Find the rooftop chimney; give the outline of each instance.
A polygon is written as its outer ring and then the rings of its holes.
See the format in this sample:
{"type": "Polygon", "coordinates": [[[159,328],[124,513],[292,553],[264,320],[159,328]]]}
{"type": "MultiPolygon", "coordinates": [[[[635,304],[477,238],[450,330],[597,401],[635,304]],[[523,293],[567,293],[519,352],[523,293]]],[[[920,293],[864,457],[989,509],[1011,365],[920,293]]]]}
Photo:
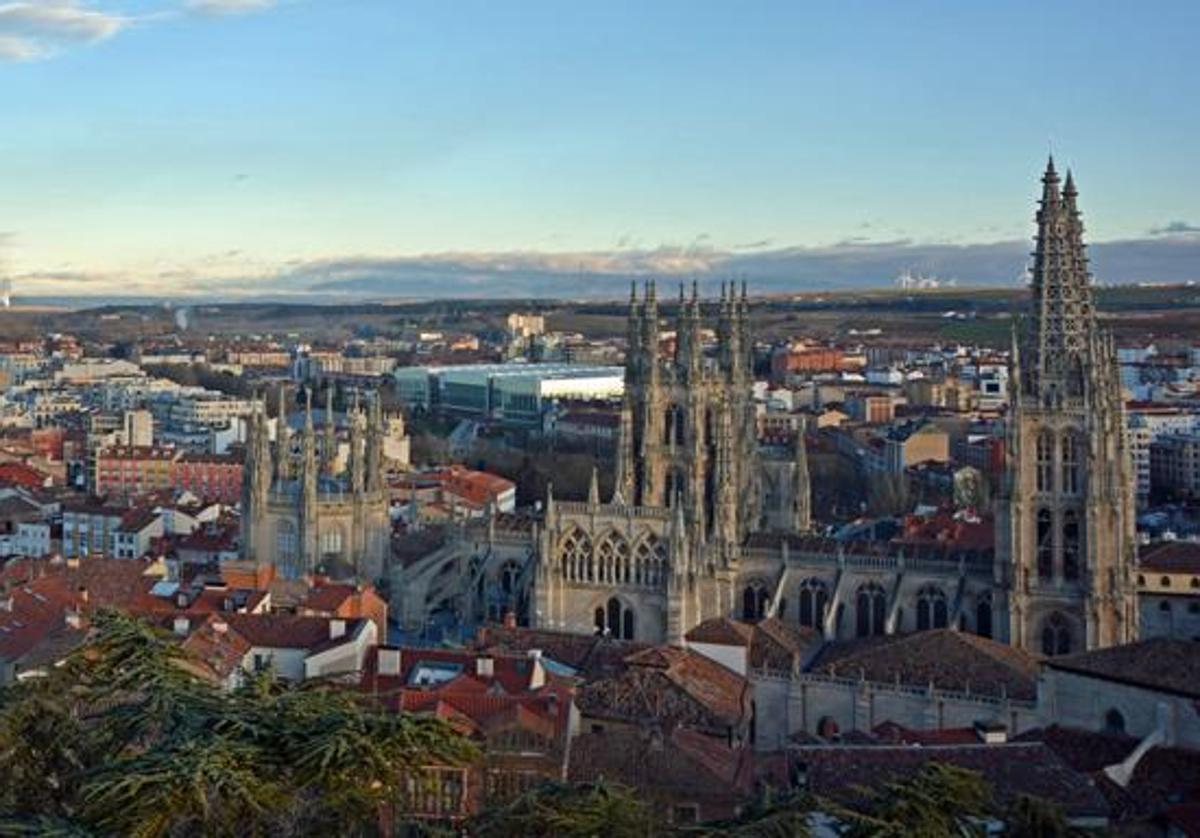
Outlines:
{"type": "Polygon", "coordinates": [[[494,677],[494,661],[492,657],[488,656],[481,656],[476,658],[476,676],[483,678],[490,678],[494,677]]]}
{"type": "Polygon", "coordinates": [[[998,721],[993,720],[991,721],[975,721],[974,728],[976,733],[982,743],[987,744],[1004,744],[1007,740],[1007,729],[1005,725],[998,721]]]}
{"type": "Polygon", "coordinates": [[[400,673],[400,664],[401,654],[399,649],[379,648],[377,660],[378,666],[378,674],[386,676],[398,676],[400,673]]]}
{"type": "Polygon", "coordinates": [[[342,619],[331,619],[329,623],[330,639],[337,639],[346,635],[346,621],[342,619]]]}
{"type": "Polygon", "coordinates": [[[174,619],[173,628],[174,634],[181,637],[184,637],[188,635],[190,630],[190,619],[184,616],[179,616],[174,619]]]}

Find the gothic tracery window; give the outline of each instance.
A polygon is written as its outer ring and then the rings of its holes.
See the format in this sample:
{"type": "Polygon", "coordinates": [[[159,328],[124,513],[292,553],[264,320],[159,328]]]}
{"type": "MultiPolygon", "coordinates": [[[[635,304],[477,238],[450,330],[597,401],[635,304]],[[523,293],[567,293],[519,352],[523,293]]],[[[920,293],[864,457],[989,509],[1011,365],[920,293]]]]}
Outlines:
{"type": "Polygon", "coordinates": [[[660,539],[653,534],[649,534],[638,542],[634,550],[633,563],[633,584],[646,587],[653,587],[659,584],[661,576],[661,571],[666,559],[665,547],[660,539]]]}
{"type": "Polygon", "coordinates": [[[990,595],[985,595],[979,599],[976,605],[976,634],[983,637],[989,638],[993,637],[992,616],[992,601],[990,595]]]}
{"type": "Polygon", "coordinates": [[[592,581],[592,546],[591,541],[581,529],[575,527],[566,535],[560,543],[560,553],[564,574],[569,579],[576,581],[592,581]]]}
{"type": "Polygon", "coordinates": [[[765,617],[769,602],[769,593],[765,584],[761,582],[756,581],[747,585],[743,592],[743,620],[750,622],[757,622],[765,617]]]}
{"type": "Polygon", "coordinates": [[[612,637],[617,639],[630,640],[635,639],[636,621],[636,616],[633,609],[616,597],[612,597],[603,605],[596,607],[594,614],[594,626],[596,633],[612,637]]]}
{"type": "Polygon", "coordinates": [[[276,531],[276,564],[285,569],[285,573],[292,574],[296,572],[296,566],[298,559],[298,542],[296,528],[291,521],[284,520],[278,523],[276,531]]]}
{"type": "Polygon", "coordinates": [[[1079,492],[1081,487],[1080,472],[1081,443],[1077,434],[1069,433],[1062,438],[1062,459],[1061,463],[1062,489],[1064,493],[1074,494],[1079,492]]]}
{"type": "Polygon", "coordinates": [[[1070,626],[1065,617],[1058,613],[1054,613],[1047,618],[1042,631],[1042,653],[1048,656],[1061,655],[1070,653],[1072,643],[1070,626]]]}
{"type": "Polygon", "coordinates": [[[946,628],[948,621],[947,601],[944,592],[934,585],[924,586],[918,593],[917,610],[917,629],[922,630],[946,628]]]}
{"type": "Polygon", "coordinates": [[[1050,431],[1042,431],[1038,436],[1036,444],[1036,487],[1038,492],[1048,492],[1053,490],[1053,471],[1054,439],[1050,431]]]}
{"type": "Polygon", "coordinates": [[[1064,578],[1070,581],[1076,581],[1080,578],[1082,549],[1081,540],[1081,532],[1079,516],[1075,510],[1066,510],[1063,514],[1062,537],[1063,571],[1064,578]]]}
{"type": "Polygon", "coordinates": [[[862,637],[885,634],[886,606],[886,595],[882,587],[877,583],[871,582],[863,585],[858,589],[856,600],[856,622],[857,636],[862,637]]]}
{"type": "Polygon", "coordinates": [[[800,624],[809,627],[818,629],[822,627],[828,600],[827,587],[821,580],[814,578],[809,578],[802,583],[800,589],[800,624]]]}
{"type": "Polygon", "coordinates": [[[1043,508],[1039,510],[1037,515],[1036,550],[1039,581],[1047,582],[1053,579],[1054,569],[1053,517],[1051,511],[1043,508]]]}

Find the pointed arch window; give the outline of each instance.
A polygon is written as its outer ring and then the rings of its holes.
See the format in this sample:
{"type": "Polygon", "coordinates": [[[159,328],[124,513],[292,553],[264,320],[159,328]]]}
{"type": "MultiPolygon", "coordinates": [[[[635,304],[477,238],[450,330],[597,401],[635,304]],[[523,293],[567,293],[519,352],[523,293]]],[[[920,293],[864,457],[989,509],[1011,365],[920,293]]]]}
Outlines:
{"type": "Polygon", "coordinates": [[[826,584],[817,578],[809,578],[802,583],[800,589],[800,607],[799,621],[801,625],[817,629],[821,628],[823,624],[828,601],[828,594],[826,584]]]}
{"type": "Polygon", "coordinates": [[[758,581],[750,583],[743,591],[743,620],[750,622],[757,622],[765,617],[769,601],[769,593],[764,583],[758,581]]]}
{"type": "Polygon", "coordinates": [[[298,575],[298,546],[297,529],[291,521],[283,520],[278,523],[276,531],[276,565],[283,569],[285,577],[290,578],[298,575]]]}
{"type": "Polygon", "coordinates": [[[992,638],[993,634],[993,626],[992,601],[990,596],[984,596],[979,599],[976,606],[976,633],[980,636],[987,638],[992,638]]]}
{"type": "Polygon", "coordinates": [[[611,597],[606,604],[596,608],[594,612],[594,625],[597,634],[603,634],[617,639],[628,640],[635,639],[636,617],[633,609],[616,597],[611,597]]]}
{"type": "Polygon", "coordinates": [[[1068,654],[1071,650],[1072,642],[1070,626],[1066,618],[1056,612],[1048,617],[1042,631],[1042,652],[1047,656],[1051,656],[1068,654]]]}
{"type": "Polygon", "coordinates": [[[1062,438],[1062,457],[1061,461],[1062,491],[1068,494],[1077,494],[1081,489],[1081,470],[1080,465],[1082,449],[1082,443],[1078,434],[1068,433],[1062,438]]]}
{"type": "Polygon", "coordinates": [[[886,608],[886,595],[882,587],[877,583],[866,583],[858,589],[856,600],[856,628],[858,637],[864,637],[884,634],[885,630],[886,608]]]}
{"type": "Polygon", "coordinates": [[[666,559],[666,552],[665,547],[661,540],[654,534],[649,534],[638,542],[635,547],[632,563],[633,584],[645,587],[653,587],[659,584],[661,577],[661,571],[666,559]]]}
{"type": "Polygon", "coordinates": [[[592,543],[586,534],[576,526],[566,535],[560,543],[560,552],[564,575],[569,579],[575,581],[593,581],[592,572],[592,543]]]}
{"type": "Polygon", "coordinates": [[[1036,487],[1038,492],[1048,492],[1053,490],[1053,473],[1054,439],[1051,431],[1045,430],[1038,435],[1036,445],[1036,487]]]}
{"type": "Polygon", "coordinates": [[[948,614],[946,597],[944,592],[935,586],[931,585],[923,588],[918,592],[917,613],[917,629],[922,630],[946,628],[948,621],[948,614]]]}
{"type": "Polygon", "coordinates": [[[1063,513],[1062,537],[1063,571],[1064,578],[1069,581],[1076,581],[1080,578],[1082,555],[1082,546],[1081,529],[1079,515],[1076,510],[1070,509],[1063,513]]]}
{"type": "Polygon", "coordinates": [[[1047,582],[1052,581],[1054,574],[1054,557],[1053,516],[1051,510],[1042,508],[1038,512],[1036,522],[1036,549],[1038,576],[1040,581],[1047,582]]]}

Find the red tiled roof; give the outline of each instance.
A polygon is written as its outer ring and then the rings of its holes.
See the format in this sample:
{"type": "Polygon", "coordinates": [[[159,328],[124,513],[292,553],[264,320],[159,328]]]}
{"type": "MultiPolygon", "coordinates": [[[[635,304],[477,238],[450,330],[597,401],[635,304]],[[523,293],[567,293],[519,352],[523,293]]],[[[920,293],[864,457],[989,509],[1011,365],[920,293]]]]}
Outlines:
{"type": "Polygon", "coordinates": [[[1138,552],[1138,569],[1163,573],[1188,573],[1200,576],[1200,543],[1179,541],[1151,545],[1138,552]]]}
{"type": "Polygon", "coordinates": [[[748,680],[697,652],[672,646],[657,646],[629,655],[625,660],[628,667],[624,672],[589,683],[580,689],[578,702],[582,711],[589,716],[642,722],[654,718],[666,731],[681,724],[716,733],[725,733],[747,721],[750,713],[750,689],[748,680]]]}
{"type": "Polygon", "coordinates": [[[995,696],[1003,693],[1014,699],[1035,700],[1039,659],[1014,647],[968,633],[945,629],[934,630],[832,643],[823,650],[812,666],[814,671],[882,683],[898,683],[921,687],[931,684],[940,689],[971,692],[995,696]]]}
{"type": "Polygon", "coordinates": [[[686,633],[686,640],[692,643],[749,647],[754,631],[753,626],[727,617],[715,617],[704,621],[686,633]]]}
{"type": "Polygon", "coordinates": [[[1152,638],[1142,641],[1061,657],[1049,658],[1046,663],[1050,668],[1187,697],[1200,699],[1200,642],[1167,638],[1152,638]]]}
{"type": "MultiPolygon", "coordinates": [[[[312,652],[329,644],[331,640],[330,631],[330,619],[322,617],[310,617],[287,614],[248,614],[233,613],[224,615],[230,626],[249,641],[254,647],[304,649],[312,652]]],[[[337,639],[338,643],[350,641],[363,620],[346,620],[345,636],[337,639]]]]}

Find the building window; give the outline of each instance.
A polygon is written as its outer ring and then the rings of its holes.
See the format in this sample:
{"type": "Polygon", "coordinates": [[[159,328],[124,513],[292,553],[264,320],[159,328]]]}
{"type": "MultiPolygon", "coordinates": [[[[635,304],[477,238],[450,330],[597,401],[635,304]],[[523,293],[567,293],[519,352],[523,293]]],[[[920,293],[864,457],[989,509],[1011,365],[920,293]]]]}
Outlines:
{"type": "Polygon", "coordinates": [[[614,597],[607,601],[606,607],[597,607],[594,614],[594,622],[597,632],[617,639],[628,640],[633,640],[635,636],[635,615],[633,609],[623,604],[618,598],[614,597]]]}
{"type": "Polygon", "coordinates": [[[276,564],[282,567],[287,571],[295,572],[298,555],[298,548],[296,528],[291,521],[281,521],[278,525],[276,532],[276,545],[277,557],[276,564]]]}
{"type": "Polygon", "coordinates": [[[1053,524],[1051,511],[1047,509],[1040,509],[1037,516],[1037,536],[1036,540],[1038,575],[1041,581],[1051,581],[1054,574],[1054,568],[1053,524]]]}
{"type": "Polygon", "coordinates": [[[987,638],[993,637],[992,616],[992,602],[990,596],[984,596],[978,602],[976,606],[976,633],[980,636],[987,638]]]}
{"type": "Polygon", "coordinates": [[[1161,612],[1170,613],[1171,609],[1171,605],[1169,601],[1165,600],[1161,600],[1159,604],[1159,609],[1161,612]]]}
{"type": "Polygon", "coordinates": [[[1062,489],[1063,493],[1076,494],[1080,489],[1080,456],[1081,446],[1078,435],[1069,432],[1062,438],[1062,489]]]}
{"type": "Polygon", "coordinates": [[[1036,445],[1036,487],[1038,492],[1048,492],[1053,490],[1053,462],[1054,442],[1053,435],[1048,431],[1044,431],[1039,434],[1036,445]]]}
{"type": "Polygon", "coordinates": [[[1105,732],[1112,734],[1123,735],[1126,731],[1126,723],[1123,715],[1119,710],[1112,708],[1105,714],[1105,732]]]}
{"type": "Polygon", "coordinates": [[[885,634],[886,607],[886,595],[882,587],[877,583],[867,583],[859,588],[856,597],[856,620],[857,636],[862,637],[885,634]]]}
{"type": "Polygon", "coordinates": [[[1068,654],[1071,650],[1071,634],[1070,627],[1066,619],[1060,614],[1054,613],[1047,619],[1042,632],[1042,648],[1043,654],[1050,656],[1068,654]]]}
{"type": "Polygon", "coordinates": [[[743,598],[743,620],[750,622],[757,622],[765,617],[769,600],[769,594],[765,585],[760,582],[753,582],[744,589],[743,598]]]}
{"type": "Polygon", "coordinates": [[[1063,566],[1063,574],[1065,579],[1069,581],[1076,581],[1080,578],[1081,562],[1081,533],[1078,513],[1074,510],[1066,510],[1063,514],[1062,536],[1063,566]]]}
{"type": "Polygon", "coordinates": [[[1160,584],[1162,587],[1169,588],[1171,585],[1171,581],[1169,576],[1163,575],[1160,580],[1160,584]]]}
{"type": "Polygon", "coordinates": [[[804,581],[800,588],[800,613],[799,620],[801,625],[817,629],[822,628],[828,600],[827,588],[820,579],[811,578],[804,581]]]}
{"type": "Polygon", "coordinates": [[[934,586],[926,586],[919,591],[917,606],[917,629],[922,630],[946,628],[948,621],[947,604],[944,592],[934,586]]]}
{"type": "Polygon", "coordinates": [[[321,533],[321,554],[324,556],[341,556],[343,547],[343,538],[342,533],[338,528],[321,533]]]}
{"type": "Polygon", "coordinates": [[[697,824],[699,820],[699,807],[695,804],[685,804],[673,806],[671,820],[673,824],[689,826],[697,824]]]}
{"type": "Polygon", "coordinates": [[[562,559],[564,577],[574,581],[592,581],[592,544],[587,535],[576,526],[565,536],[560,544],[560,554],[562,559]]]}

